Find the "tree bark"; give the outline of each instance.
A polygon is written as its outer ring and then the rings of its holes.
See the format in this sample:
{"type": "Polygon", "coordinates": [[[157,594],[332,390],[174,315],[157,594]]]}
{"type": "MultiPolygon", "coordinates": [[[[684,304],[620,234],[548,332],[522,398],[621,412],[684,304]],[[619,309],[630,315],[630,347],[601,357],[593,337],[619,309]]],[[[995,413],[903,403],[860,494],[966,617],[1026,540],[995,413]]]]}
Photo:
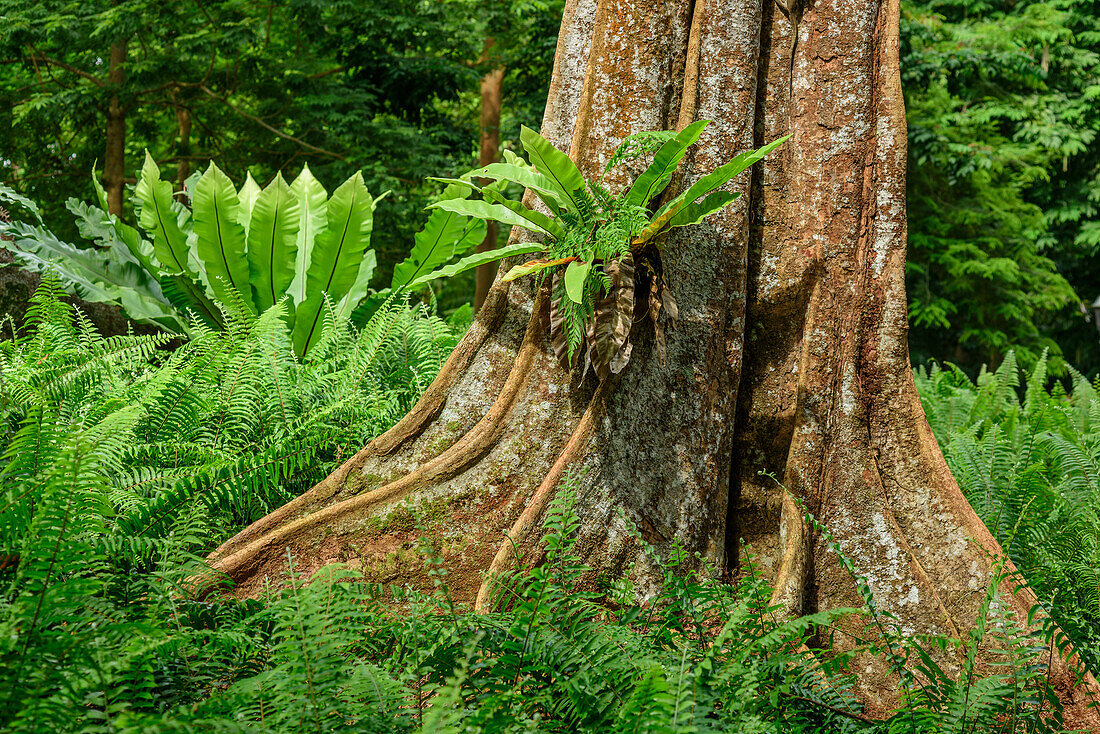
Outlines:
{"type": "MultiPolygon", "coordinates": [[[[898,66],[899,0],[816,0],[791,20],[772,0],[570,0],[566,7],[542,133],[595,177],[619,140],[635,131],[680,128],[697,119],[713,120],[673,185],[681,189],[739,152],[789,134],[788,144],[729,185],[743,197],[705,223],[670,237],[660,255],[664,278],[679,304],[679,320],[662,315],[668,359],[658,360],[652,326],[635,324],[633,357],[625,372],[602,383],[563,371],[550,354],[541,315],[547,294],[522,281],[494,285],[477,320],[414,410],[313,489],[231,539],[212,556],[213,566],[232,577],[246,596],[283,571],[288,553],[307,571],[338,560],[360,568],[372,579],[431,588],[414,550],[417,535],[402,518],[412,511],[426,524],[451,572],[447,582],[456,598],[484,606],[494,575],[514,563],[517,548],[528,563],[539,560],[539,519],[567,469],[575,472],[582,524],[578,547],[597,574],[630,573],[641,594],[653,590],[660,573],[640,551],[629,526],[661,551],[678,542],[698,564],[737,574],[739,540],[745,539],[789,614],[863,604],[852,578],[802,521],[799,500],[827,526],[874,594],[879,609],[896,614],[906,634],[966,635],[992,577],[990,556],[1002,552],[953,481],[924,417],[909,366],[904,285],[906,132],[898,66]],[[781,477],[785,490],[760,473],[781,477]]],[[[898,685],[879,661],[857,660],[861,694],[872,713],[883,714],[897,703],[898,685]]],[[[1021,621],[1036,599],[1026,588],[1003,589],[1021,621]]],[[[1060,665],[1058,682],[1068,704],[1084,695],[1060,665]]]]}
{"type": "Polygon", "coordinates": [[[109,54],[108,83],[113,88],[108,104],[106,134],[106,147],[104,161],[104,185],[107,195],[109,213],[121,215],[123,206],[125,158],[126,113],[119,94],[119,89],[125,80],[125,63],[127,52],[127,42],[122,39],[111,44],[109,54]]]}
{"type": "MultiPolygon", "coordinates": [[[[480,147],[479,166],[485,166],[498,161],[499,156],[502,91],[504,68],[498,68],[489,72],[482,78],[480,88],[481,99],[480,108],[480,147]]],[[[478,267],[476,271],[476,284],[474,306],[475,311],[479,311],[484,303],[497,272],[497,263],[488,263],[478,267]]],[[[497,248],[498,227],[496,222],[488,222],[484,241],[478,245],[477,251],[481,252],[497,248]]],[[[486,51],[492,46],[491,42],[486,44],[486,51]]]]}

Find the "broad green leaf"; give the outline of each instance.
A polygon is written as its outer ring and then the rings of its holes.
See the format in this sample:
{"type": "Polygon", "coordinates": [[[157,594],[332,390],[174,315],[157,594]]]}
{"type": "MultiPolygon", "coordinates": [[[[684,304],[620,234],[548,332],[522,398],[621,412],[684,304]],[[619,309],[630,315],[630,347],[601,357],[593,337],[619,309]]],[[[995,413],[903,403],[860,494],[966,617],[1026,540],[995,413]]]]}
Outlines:
{"type": "Polygon", "coordinates": [[[253,213],[253,209],[261,192],[261,188],[252,176],[250,170],[246,174],[246,180],[238,193],[239,208],[238,211],[238,221],[243,228],[247,236],[250,228],[250,224],[253,213]]]}
{"type": "Polygon", "coordinates": [[[298,198],[280,174],[255,199],[247,241],[247,255],[251,282],[258,311],[263,312],[275,304],[289,289],[295,275],[295,259],[300,218],[300,208],[298,198]]]}
{"type": "Polygon", "coordinates": [[[58,276],[85,300],[119,305],[135,320],[155,323],[178,333],[186,332],[182,318],[161,292],[159,285],[123,248],[81,248],[60,240],[45,228],[18,222],[0,223],[0,234],[13,238],[9,242],[0,238],[0,247],[6,249],[24,266],[39,273],[50,272],[58,276]]]}
{"type": "Polygon", "coordinates": [[[510,163],[494,163],[470,172],[471,177],[488,179],[496,181],[512,181],[532,191],[545,203],[552,213],[557,213],[562,210],[568,210],[569,206],[568,202],[556,188],[553,182],[529,166],[510,163]]]}
{"type": "Polygon", "coordinates": [[[328,225],[316,238],[306,278],[305,298],[296,310],[293,337],[295,351],[300,356],[305,355],[319,337],[325,293],[336,305],[347,294],[356,281],[369,243],[373,225],[373,200],[364,183],[361,172],[357,172],[334,192],[328,203],[328,225]]]}
{"type": "Polygon", "coordinates": [[[659,211],[658,215],[673,208],[678,209],[721,186],[763,158],[769,153],[788,139],[789,135],[783,137],[756,150],[746,151],[738,155],[725,164],[699,179],[686,191],[671,202],[667,204],[659,211]]]}
{"type": "Polygon", "coordinates": [[[567,296],[576,304],[581,304],[583,301],[584,289],[584,284],[591,267],[591,262],[586,263],[574,260],[566,269],[564,277],[564,285],[567,296]]]}
{"type": "Polygon", "coordinates": [[[635,181],[626,195],[627,202],[639,206],[644,206],[655,196],[665,189],[689,147],[697,141],[710,120],[699,120],[687,126],[673,138],[662,145],[655,155],[652,163],[635,181]]]}
{"type": "Polygon", "coordinates": [[[467,196],[470,191],[481,192],[481,187],[467,180],[457,178],[437,177],[428,177],[428,180],[448,184],[448,187],[458,187],[467,190],[467,196]]]}
{"type": "Polygon", "coordinates": [[[711,193],[699,201],[689,204],[678,211],[668,222],[668,228],[691,226],[700,223],[708,216],[721,210],[740,196],[740,192],[716,191],[711,193]]]}
{"type": "Polygon", "coordinates": [[[659,210],[653,220],[635,240],[636,244],[647,241],[667,227],[672,218],[683,208],[727,182],[761,159],[788,139],[788,135],[758,149],[741,153],[722,166],[701,178],[687,190],[665,205],[659,210]]]}
{"type": "Polygon", "coordinates": [[[501,204],[495,204],[481,200],[451,199],[433,203],[427,208],[432,209],[439,209],[461,215],[480,219],[497,221],[510,226],[518,226],[543,235],[552,236],[546,229],[501,204]]]}
{"type": "Polygon", "coordinates": [[[248,305],[252,302],[245,233],[239,221],[240,204],[237,192],[228,176],[212,163],[196,184],[193,205],[193,225],[196,238],[196,254],[203,267],[212,292],[221,301],[230,303],[233,299],[230,289],[236,290],[248,305]]]}
{"type": "Polygon", "coordinates": [[[562,225],[554,219],[540,212],[526,208],[519,202],[508,199],[492,189],[485,189],[484,197],[492,203],[499,204],[509,209],[514,213],[536,226],[541,228],[545,231],[555,240],[563,240],[566,236],[566,231],[562,225]]]}
{"type": "MultiPolygon", "coordinates": [[[[375,251],[367,249],[357,272],[355,280],[344,296],[337,305],[337,313],[340,318],[349,317],[354,310],[364,301],[370,292],[370,282],[377,265],[377,259],[375,251]]],[[[372,212],[376,209],[378,203],[391,192],[387,191],[372,200],[371,206],[372,212]]]]}
{"type": "Polygon", "coordinates": [[[161,268],[167,275],[182,274],[194,277],[195,272],[188,262],[187,237],[180,228],[177,216],[172,207],[172,187],[170,183],[160,180],[160,172],[150,154],[146,151],[145,161],[135,189],[135,196],[141,204],[139,225],[152,236],[154,252],[161,268]]]}
{"type": "Polygon", "coordinates": [[[350,315],[359,304],[365,299],[369,292],[369,284],[377,265],[376,254],[374,250],[368,250],[365,255],[360,265],[354,282],[346,294],[340,301],[337,308],[338,315],[342,318],[350,315]]]}
{"type": "MultiPolygon", "coordinates": [[[[415,242],[409,256],[395,267],[390,288],[396,290],[449,261],[457,255],[463,254],[485,239],[486,224],[479,219],[474,219],[446,209],[435,209],[431,213],[425,227],[415,235],[415,242]]],[[[453,200],[460,201],[469,191],[460,185],[450,185],[441,194],[441,201],[453,200]]]]}
{"type": "Polygon", "coordinates": [[[571,211],[578,212],[579,208],[575,192],[586,188],[583,176],[572,160],[533,130],[524,126],[521,131],[521,141],[536,169],[551,182],[556,193],[558,193],[571,211]]]}
{"type": "Polygon", "coordinates": [[[290,291],[295,307],[305,300],[306,277],[311,260],[311,256],[317,234],[325,229],[327,225],[328,195],[324,187],[312,174],[306,164],[291,186],[299,200],[299,229],[297,235],[295,269],[294,279],[290,287],[290,291]]]}
{"type": "Polygon", "coordinates": [[[94,190],[96,194],[99,207],[105,212],[109,210],[107,194],[99,179],[95,166],[95,162],[93,165],[91,175],[94,190]]]}
{"type": "Polygon", "coordinates": [[[708,195],[700,201],[685,205],[679,208],[668,210],[644,228],[634,240],[638,243],[643,243],[651,239],[667,229],[694,225],[699,223],[706,217],[720,210],[739,197],[740,193],[733,193],[725,191],[716,191],[708,195]]]}
{"type": "Polygon", "coordinates": [[[0,183],[0,201],[5,201],[21,205],[31,212],[39,223],[42,221],[38,205],[30,199],[20,194],[6,184],[0,183]]]}
{"type": "Polygon", "coordinates": [[[414,290],[433,280],[446,277],[450,277],[487,263],[496,261],[515,255],[535,253],[545,250],[544,246],[538,243],[519,243],[513,245],[474,254],[449,265],[421,276],[407,285],[408,290],[414,290]]]}
{"type": "Polygon", "coordinates": [[[575,257],[556,259],[555,260],[537,259],[512,267],[505,276],[501,278],[501,282],[509,282],[518,278],[552,267],[567,264],[576,261],[575,257]]]}
{"type": "Polygon", "coordinates": [[[195,187],[203,172],[200,170],[195,170],[188,176],[184,182],[184,189],[187,195],[189,201],[193,201],[195,187]]]}
{"type": "Polygon", "coordinates": [[[123,243],[137,261],[155,278],[159,278],[161,274],[151,243],[144,239],[138,230],[122,222],[117,216],[108,213],[107,193],[100,182],[93,166],[91,179],[99,204],[99,209],[107,219],[114,231],[117,240],[123,243]]]}
{"type": "Polygon", "coordinates": [[[208,324],[221,327],[223,321],[222,314],[218,308],[210,299],[200,282],[186,275],[160,276],[159,281],[162,291],[168,300],[181,312],[193,311],[204,319],[208,324]]]}

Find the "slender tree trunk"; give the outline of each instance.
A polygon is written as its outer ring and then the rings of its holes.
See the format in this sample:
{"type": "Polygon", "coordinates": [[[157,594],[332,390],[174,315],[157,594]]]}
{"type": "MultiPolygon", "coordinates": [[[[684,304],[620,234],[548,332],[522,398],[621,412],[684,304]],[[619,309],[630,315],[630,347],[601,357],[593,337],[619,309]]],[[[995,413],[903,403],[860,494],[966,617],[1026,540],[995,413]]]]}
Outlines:
{"type": "MultiPolygon", "coordinates": [[[[420,512],[440,545],[455,598],[487,606],[495,575],[514,563],[517,547],[528,563],[540,558],[539,519],[567,471],[573,472],[580,512],[579,549],[598,575],[629,573],[640,594],[652,590],[661,573],[639,550],[634,531],[662,552],[679,543],[693,562],[737,575],[739,541],[748,540],[757,563],[776,586],[775,601],[791,613],[863,605],[855,583],[824,541],[803,524],[799,501],[827,526],[873,592],[878,608],[897,616],[905,632],[963,636],[971,630],[1000,548],[958,490],[924,418],[909,366],[904,285],[906,132],[898,65],[899,0],[817,0],[789,19],[772,0],[572,0],[567,4],[542,132],[595,177],[620,139],[634,131],[681,128],[697,119],[713,120],[673,185],[682,188],[739,152],[790,134],[780,151],[729,185],[742,198],[707,222],[674,235],[654,257],[679,305],[679,320],[662,313],[667,359],[658,359],[652,326],[635,323],[633,358],[624,373],[600,383],[562,370],[549,352],[543,319],[547,293],[522,280],[493,286],[477,320],[414,410],[313,489],[232,538],[212,556],[213,566],[237,580],[239,594],[255,593],[284,570],[288,553],[301,571],[339,560],[362,568],[370,579],[431,587],[414,552],[415,533],[386,519],[398,507],[420,512]],[[779,476],[785,489],[759,473],[779,476]]],[[[874,714],[896,704],[899,687],[880,661],[855,660],[861,694],[874,714]]],[[[1005,588],[1006,599],[1022,621],[1035,597],[1025,588],[1005,588]]],[[[1068,703],[1083,695],[1059,666],[1057,680],[1068,703]]]]}
{"type": "MultiPolygon", "coordinates": [[[[504,69],[498,68],[487,73],[481,80],[480,132],[480,165],[484,166],[495,162],[499,159],[502,92],[504,69]]],[[[480,310],[491,287],[497,271],[497,263],[490,263],[478,267],[476,271],[476,287],[474,305],[475,310],[480,310]]],[[[478,246],[478,252],[490,250],[497,248],[498,227],[495,222],[490,222],[487,227],[485,239],[478,246]]]]}
{"type": "Polygon", "coordinates": [[[124,187],[125,159],[126,112],[119,95],[118,90],[125,81],[125,65],[127,50],[127,41],[121,40],[111,44],[109,55],[108,82],[114,89],[108,105],[106,133],[106,147],[104,161],[104,184],[107,194],[109,212],[118,215],[122,213],[124,187]]]}
{"type": "Polygon", "coordinates": [[[177,180],[176,191],[184,191],[184,185],[190,173],[190,168],[192,119],[190,109],[181,105],[176,108],[178,130],[177,153],[178,158],[177,171],[177,180]]]}

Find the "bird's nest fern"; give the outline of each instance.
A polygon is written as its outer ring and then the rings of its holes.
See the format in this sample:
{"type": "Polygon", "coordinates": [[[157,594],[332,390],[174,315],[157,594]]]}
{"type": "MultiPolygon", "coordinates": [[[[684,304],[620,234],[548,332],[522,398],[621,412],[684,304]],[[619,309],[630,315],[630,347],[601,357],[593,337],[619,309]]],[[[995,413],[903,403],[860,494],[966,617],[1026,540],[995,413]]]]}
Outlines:
{"type": "MultiPolygon", "coordinates": [[[[600,379],[621,372],[631,358],[631,328],[638,319],[650,318],[656,330],[658,355],[663,359],[663,338],[657,317],[663,308],[675,318],[678,310],[661,274],[659,254],[664,235],[671,229],[694,225],[733,202],[740,194],[719,189],[786,139],[741,154],[697,180],[678,195],[662,197],[682,159],[709,122],[701,119],[678,132],[664,131],[638,133],[623,140],[606,164],[603,174],[634,159],[652,156],[651,162],[624,191],[614,192],[598,180],[586,180],[574,161],[532,130],[524,128],[520,137],[531,163],[505,150],[505,160],[471,171],[459,179],[436,179],[450,184],[447,195],[431,207],[527,229],[541,241],[496,250],[496,258],[536,252],[541,256],[509,269],[502,280],[506,281],[533,274],[552,291],[547,313],[553,351],[570,370],[584,353],[586,373],[590,367],[600,379]],[[504,197],[500,191],[505,183],[515,183],[531,191],[542,203],[541,212],[504,197]],[[491,184],[479,187],[474,180],[489,180],[491,184]]],[[[478,253],[479,262],[487,262],[487,253],[478,253]]]]}

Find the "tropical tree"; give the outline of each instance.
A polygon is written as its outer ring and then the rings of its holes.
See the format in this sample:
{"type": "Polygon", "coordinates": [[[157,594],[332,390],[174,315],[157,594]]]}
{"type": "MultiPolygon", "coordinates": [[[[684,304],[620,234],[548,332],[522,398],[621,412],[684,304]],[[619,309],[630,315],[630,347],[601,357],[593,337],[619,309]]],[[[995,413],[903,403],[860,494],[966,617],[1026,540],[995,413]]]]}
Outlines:
{"type": "MultiPolygon", "coordinates": [[[[256,593],[294,557],[296,569],[315,569],[332,557],[376,563],[410,537],[407,527],[385,522],[392,512],[431,501],[435,510],[424,528],[446,570],[452,596],[486,610],[497,604],[495,579],[521,557],[526,564],[542,558],[538,523],[568,466],[582,473],[577,550],[592,567],[589,585],[626,573],[640,596],[658,582],[660,570],[641,553],[636,538],[720,575],[744,572],[743,540],[776,588],[773,601],[786,613],[862,605],[868,589],[880,614],[896,620],[897,634],[982,635],[974,626],[1000,548],[959,492],[931,435],[915,389],[906,345],[905,208],[906,128],[898,68],[898,0],[798,4],[670,3],[651,0],[622,13],[612,2],[571,3],[565,13],[542,135],[570,157],[588,180],[598,178],[620,140],[641,130],[685,130],[699,119],[713,120],[672,180],[673,191],[683,191],[737,154],[789,135],[783,150],[727,185],[740,199],[702,223],[674,231],[646,256],[679,306],[656,309],[664,346],[651,319],[633,319],[630,365],[603,378],[560,366],[543,321],[552,279],[498,279],[474,325],[411,414],[311,490],[238,534],[211,556],[212,565],[238,583],[238,593],[256,593]]],[[[900,691],[887,665],[859,658],[860,691],[874,711],[888,711],[900,691]]],[[[1023,621],[1036,600],[1026,587],[1005,584],[1002,599],[1023,621]]],[[[872,631],[850,621],[821,641],[842,650],[872,631]]],[[[397,565],[395,582],[430,586],[419,564],[397,565]]],[[[1069,703],[1074,701],[1073,681],[1057,657],[1054,674],[1069,703]]],[[[608,190],[623,191],[634,176],[626,169],[609,176],[608,190]]],[[[646,306],[659,295],[641,285],[633,300],[646,306]]],[[[934,663],[952,672],[960,662],[949,653],[934,663]]]]}

